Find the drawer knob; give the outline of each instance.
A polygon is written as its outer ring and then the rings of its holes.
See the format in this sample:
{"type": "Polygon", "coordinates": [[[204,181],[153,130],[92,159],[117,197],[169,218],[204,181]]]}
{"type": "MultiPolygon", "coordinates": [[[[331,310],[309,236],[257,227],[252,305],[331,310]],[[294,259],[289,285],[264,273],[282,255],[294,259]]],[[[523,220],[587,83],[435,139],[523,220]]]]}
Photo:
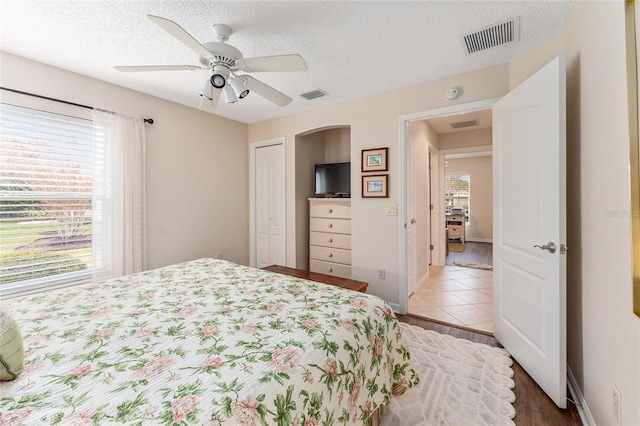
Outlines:
{"type": "Polygon", "coordinates": [[[331,224],[329,224],[328,227],[331,228],[334,226],[331,224]]]}
{"type": "Polygon", "coordinates": [[[333,257],[333,255],[331,252],[328,257],[331,258],[333,257]]]}
{"type": "Polygon", "coordinates": [[[333,209],[328,209],[328,213],[332,213],[333,211],[333,209]]]}
{"type": "Polygon", "coordinates": [[[333,268],[329,268],[329,272],[333,272],[333,268]]]}
{"type": "Polygon", "coordinates": [[[333,240],[331,237],[329,240],[329,243],[332,243],[333,241],[333,240]]]}

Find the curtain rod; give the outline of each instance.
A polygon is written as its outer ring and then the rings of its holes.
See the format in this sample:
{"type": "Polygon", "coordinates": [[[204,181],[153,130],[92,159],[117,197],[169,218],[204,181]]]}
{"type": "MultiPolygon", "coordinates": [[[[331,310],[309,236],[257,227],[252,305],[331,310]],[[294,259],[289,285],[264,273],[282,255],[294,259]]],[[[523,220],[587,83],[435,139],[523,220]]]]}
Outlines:
{"type": "MultiPolygon", "coordinates": [[[[47,100],[53,101],[65,104],[79,107],[89,109],[94,109],[93,107],[85,105],[67,101],[49,97],[32,93],[4,87],[0,87],[1,90],[6,90],[15,93],[29,96],[47,100]]],[[[143,118],[145,123],[153,124],[154,120],[151,118],[143,118]]]]}

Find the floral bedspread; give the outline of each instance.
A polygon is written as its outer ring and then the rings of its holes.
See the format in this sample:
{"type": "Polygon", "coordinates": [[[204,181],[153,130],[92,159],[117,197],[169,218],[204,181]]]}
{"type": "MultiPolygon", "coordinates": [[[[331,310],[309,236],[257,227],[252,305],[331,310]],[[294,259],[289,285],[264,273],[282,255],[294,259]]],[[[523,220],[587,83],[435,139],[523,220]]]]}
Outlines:
{"type": "Polygon", "coordinates": [[[393,394],[419,382],[398,323],[389,306],[377,297],[214,259],[201,259],[99,283],[47,292],[4,301],[19,325],[25,344],[25,367],[14,382],[0,382],[0,424],[161,424],[302,425],[363,424],[375,409],[387,404],[393,394]]]}

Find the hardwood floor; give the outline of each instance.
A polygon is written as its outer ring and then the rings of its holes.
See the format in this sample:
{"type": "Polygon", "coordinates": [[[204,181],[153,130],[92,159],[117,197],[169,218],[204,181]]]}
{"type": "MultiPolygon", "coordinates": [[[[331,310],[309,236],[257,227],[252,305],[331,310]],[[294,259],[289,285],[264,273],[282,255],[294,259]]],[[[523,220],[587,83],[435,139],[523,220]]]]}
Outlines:
{"type": "Polygon", "coordinates": [[[466,241],[464,251],[460,252],[449,251],[449,253],[446,257],[445,265],[453,265],[455,261],[461,261],[479,263],[492,265],[493,263],[492,243],[472,242],[466,241]]]}
{"type": "MultiPolygon", "coordinates": [[[[569,402],[566,410],[559,409],[547,396],[514,359],[513,367],[515,387],[514,391],[516,398],[514,405],[517,416],[513,419],[517,426],[562,425],[582,425],[576,406],[569,402]]],[[[469,329],[459,328],[409,315],[398,315],[399,320],[406,323],[437,331],[443,334],[447,334],[496,347],[501,347],[500,343],[492,336],[475,332],[469,329]]]]}

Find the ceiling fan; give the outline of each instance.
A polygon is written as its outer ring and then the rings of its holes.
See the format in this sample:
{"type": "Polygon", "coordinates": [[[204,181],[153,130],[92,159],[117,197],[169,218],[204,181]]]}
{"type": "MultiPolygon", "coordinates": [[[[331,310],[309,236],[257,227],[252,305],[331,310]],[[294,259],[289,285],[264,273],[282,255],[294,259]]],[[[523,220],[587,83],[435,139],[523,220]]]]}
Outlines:
{"type": "Polygon", "coordinates": [[[213,24],[213,30],[217,41],[200,43],[176,23],[168,19],[147,14],[147,17],[200,56],[200,65],[155,65],[133,66],[114,66],[115,70],[126,72],[197,70],[211,70],[213,75],[205,81],[204,88],[200,94],[202,97],[200,109],[215,109],[221,94],[224,93],[226,103],[233,103],[245,97],[252,91],[279,106],[284,107],[292,101],[290,97],[250,75],[237,73],[306,71],[308,68],[303,58],[297,54],[244,58],[240,51],[226,42],[232,34],[231,28],[223,24],[213,24]]]}

